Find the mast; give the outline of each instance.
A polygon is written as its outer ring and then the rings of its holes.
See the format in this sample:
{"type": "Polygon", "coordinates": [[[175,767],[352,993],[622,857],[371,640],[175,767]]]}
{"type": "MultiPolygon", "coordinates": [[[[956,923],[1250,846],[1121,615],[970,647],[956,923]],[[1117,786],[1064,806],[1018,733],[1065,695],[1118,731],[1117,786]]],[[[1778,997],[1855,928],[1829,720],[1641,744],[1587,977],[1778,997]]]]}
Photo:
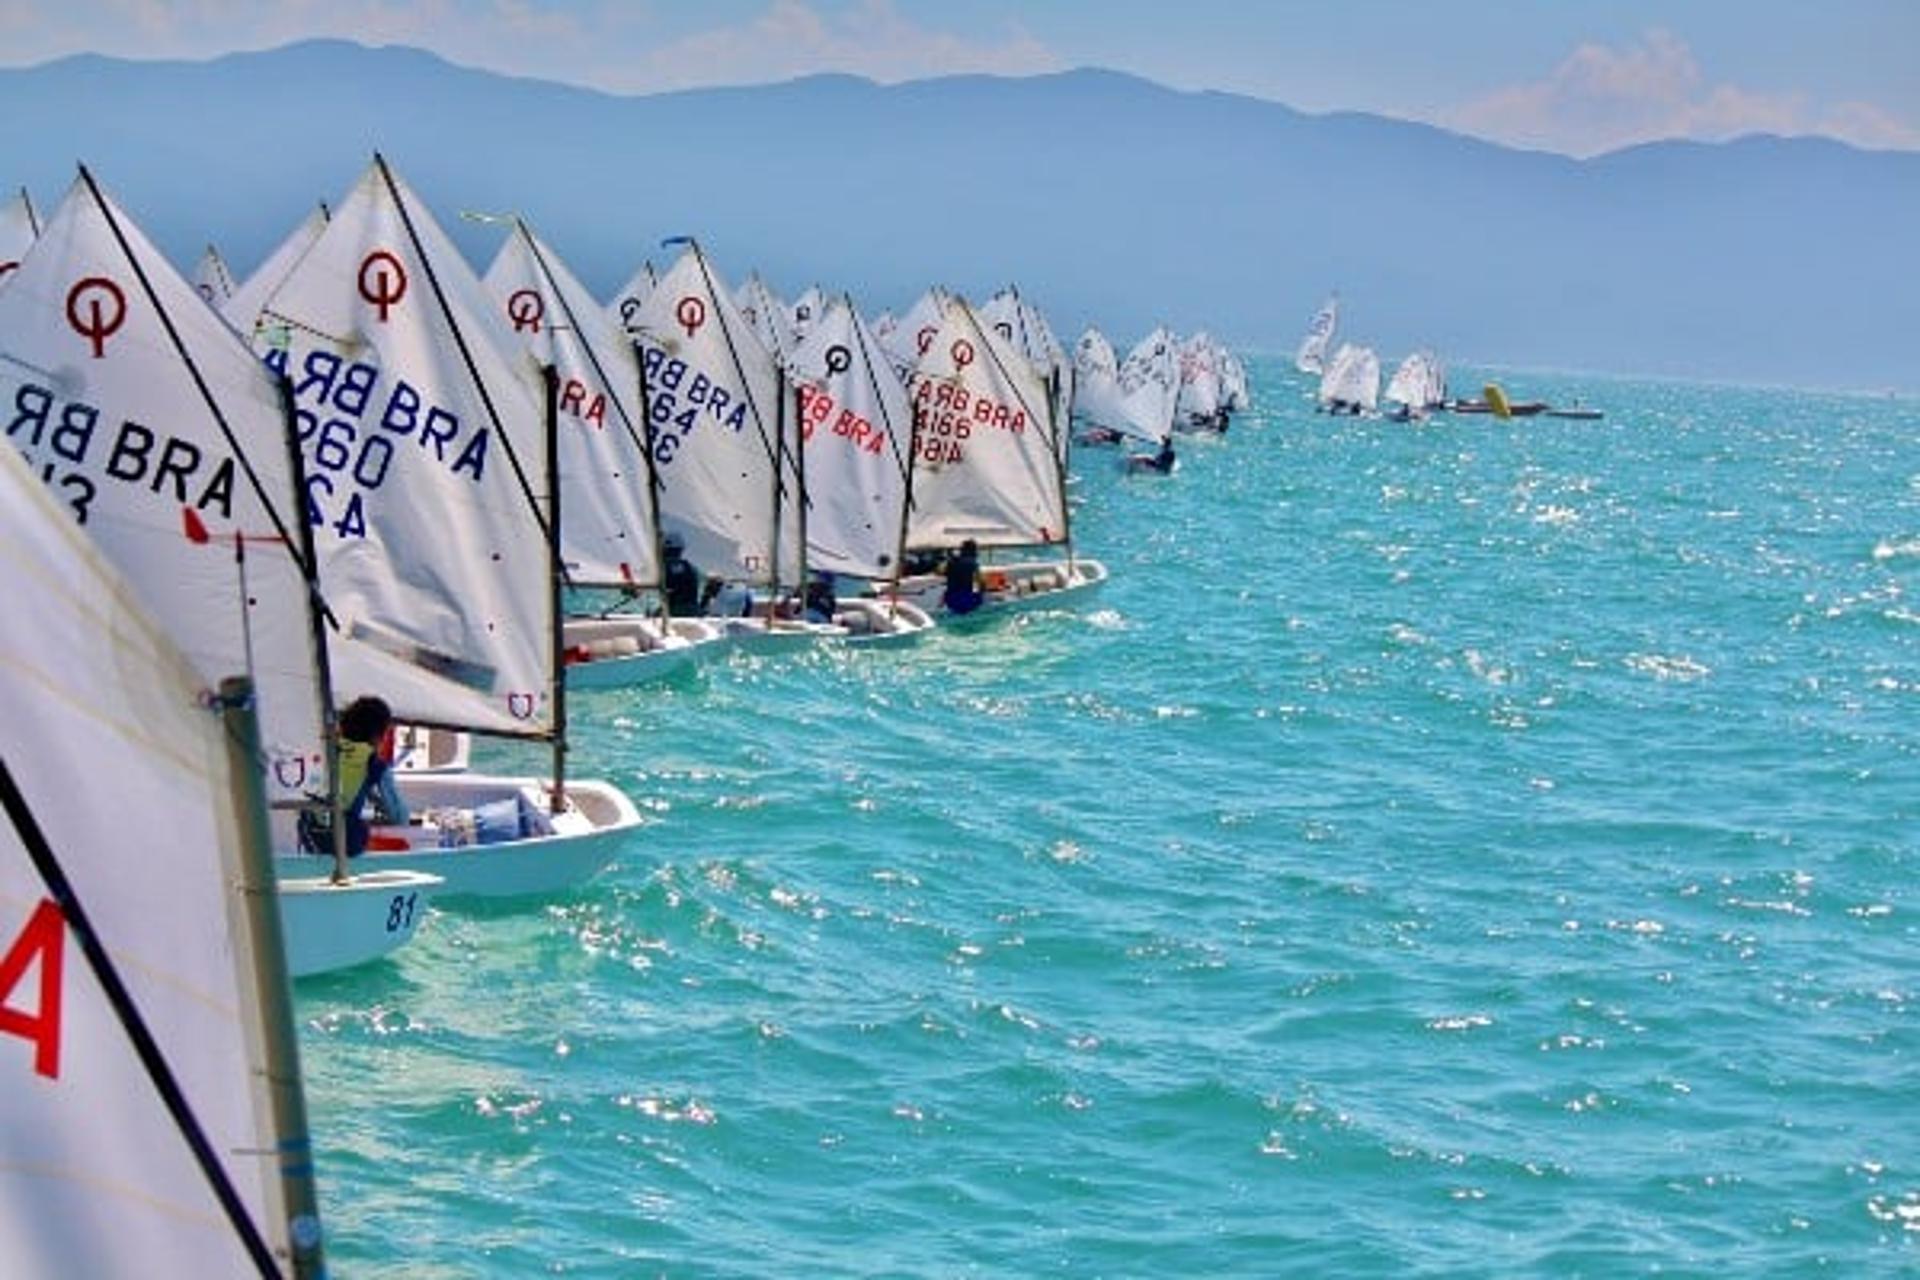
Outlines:
{"type": "MultiPolygon", "coordinates": [[[[275,1137],[280,1187],[286,1203],[294,1277],[317,1280],[325,1274],[317,1193],[299,1057],[263,784],[258,766],[260,747],[250,679],[233,677],[220,682],[220,703],[226,738],[235,819],[240,838],[240,884],[251,941],[254,986],[261,1017],[265,1079],[275,1137]]],[[[342,826],[336,826],[336,843],[344,837],[342,826]]]]}
{"type": "Polygon", "coordinates": [[[545,458],[548,502],[547,543],[549,554],[549,595],[552,717],[553,727],[552,750],[553,784],[549,802],[550,813],[559,814],[566,810],[565,775],[567,744],[567,712],[563,606],[562,593],[566,575],[560,539],[561,505],[558,454],[558,374],[553,364],[541,366],[545,398],[545,458]]]}

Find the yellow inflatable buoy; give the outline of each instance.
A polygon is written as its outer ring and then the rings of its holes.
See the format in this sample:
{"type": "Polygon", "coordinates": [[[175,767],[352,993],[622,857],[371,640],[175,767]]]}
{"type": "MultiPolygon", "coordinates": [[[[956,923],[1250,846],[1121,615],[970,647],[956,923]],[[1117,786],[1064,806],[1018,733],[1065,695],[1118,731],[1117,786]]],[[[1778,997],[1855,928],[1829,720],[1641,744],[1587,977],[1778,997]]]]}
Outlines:
{"type": "Polygon", "coordinates": [[[1503,390],[1497,383],[1487,383],[1483,389],[1483,396],[1493,415],[1502,419],[1509,419],[1512,415],[1510,404],[1503,390]]]}

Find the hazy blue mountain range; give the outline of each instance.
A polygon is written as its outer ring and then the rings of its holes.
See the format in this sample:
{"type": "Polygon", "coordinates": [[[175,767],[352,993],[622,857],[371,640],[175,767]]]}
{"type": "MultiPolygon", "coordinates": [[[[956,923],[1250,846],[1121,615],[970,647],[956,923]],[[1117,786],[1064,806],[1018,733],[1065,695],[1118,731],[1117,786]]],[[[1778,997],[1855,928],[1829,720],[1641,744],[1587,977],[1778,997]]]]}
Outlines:
{"type": "Polygon", "coordinates": [[[1177,92],[1122,74],[1090,70],[1016,80],[965,76],[886,87],[846,76],[628,98],[461,68],[418,50],[314,42],[200,63],[131,62],[88,56],[0,74],[0,187],[23,183],[51,207],[83,159],[181,265],[211,239],[243,277],[318,199],[334,200],[382,148],[482,266],[500,232],[456,220],[458,210],[519,210],[603,293],[613,290],[666,234],[698,233],[733,279],[758,266],[789,297],[812,281],[851,289],[865,310],[902,306],[933,280],[976,294],[1013,279],[1051,314],[1066,340],[1093,321],[1124,344],[1155,323],[1211,329],[1241,347],[1289,351],[1325,293],[1341,290],[1347,330],[1392,356],[1423,343],[1456,360],[1842,387],[1920,386],[1920,153],[1864,152],[1834,142],[1756,137],[1722,145],[1654,144],[1583,161],[1496,146],[1420,125],[1357,114],[1314,116],[1244,96],[1177,92]]]}

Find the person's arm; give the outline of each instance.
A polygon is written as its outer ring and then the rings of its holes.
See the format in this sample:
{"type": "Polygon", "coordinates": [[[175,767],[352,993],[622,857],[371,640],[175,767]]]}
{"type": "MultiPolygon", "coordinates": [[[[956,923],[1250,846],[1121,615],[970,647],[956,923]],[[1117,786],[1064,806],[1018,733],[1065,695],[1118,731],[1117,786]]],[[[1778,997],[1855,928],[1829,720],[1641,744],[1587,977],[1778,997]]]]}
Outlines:
{"type": "Polygon", "coordinates": [[[388,763],[380,760],[377,764],[378,773],[376,782],[378,803],[392,825],[405,825],[411,820],[407,805],[398,792],[394,779],[394,768],[388,763]]]}

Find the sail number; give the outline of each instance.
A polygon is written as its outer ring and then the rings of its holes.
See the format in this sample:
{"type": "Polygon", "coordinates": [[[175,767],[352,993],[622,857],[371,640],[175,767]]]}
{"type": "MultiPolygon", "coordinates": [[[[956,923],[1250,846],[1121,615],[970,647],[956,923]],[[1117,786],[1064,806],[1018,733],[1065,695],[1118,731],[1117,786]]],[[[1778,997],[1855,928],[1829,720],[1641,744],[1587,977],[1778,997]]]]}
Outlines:
{"type": "Polygon", "coordinates": [[[418,902],[417,892],[401,895],[396,894],[390,902],[386,922],[386,932],[393,933],[407,929],[412,926],[418,902]]]}
{"type": "Polygon", "coordinates": [[[0,1033],[27,1041],[33,1047],[33,1070],[44,1078],[59,1079],[65,922],[59,907],[49,899],[42,898],[0,960],[0,1033]],[[15,1005],[15,996],[30,970],[37,968],[37,995],[32,1013],[15,1005]]]}

